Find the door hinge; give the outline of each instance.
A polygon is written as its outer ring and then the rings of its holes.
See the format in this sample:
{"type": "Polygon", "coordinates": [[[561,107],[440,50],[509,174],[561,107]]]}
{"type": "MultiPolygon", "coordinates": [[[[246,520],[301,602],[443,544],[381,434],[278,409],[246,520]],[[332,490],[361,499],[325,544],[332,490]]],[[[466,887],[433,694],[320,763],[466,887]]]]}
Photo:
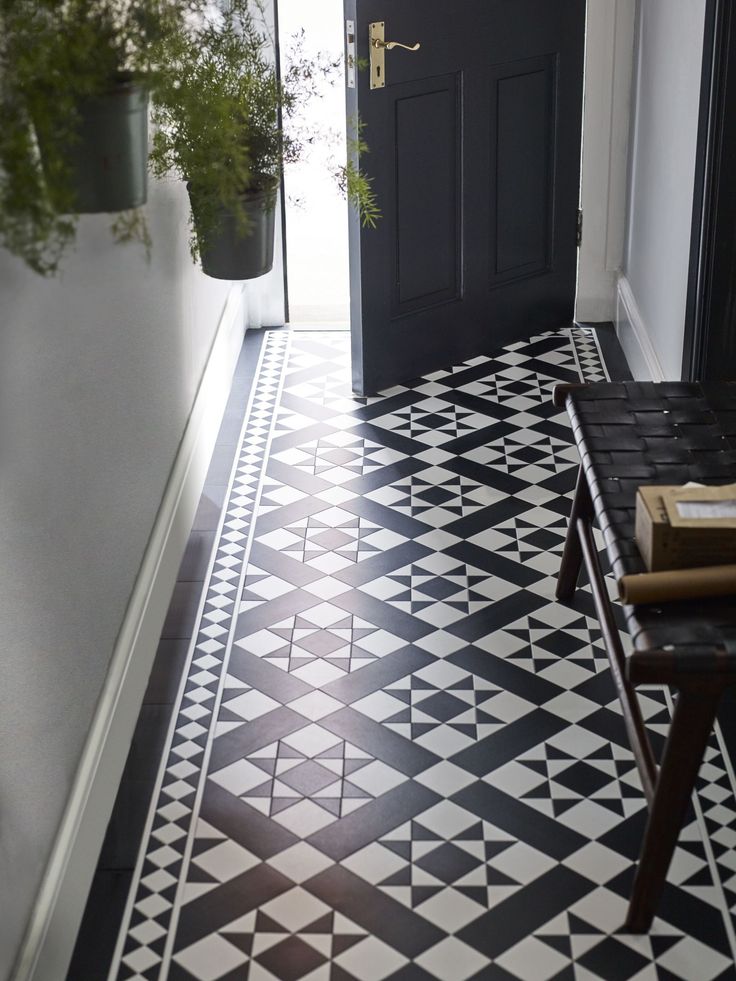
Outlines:
{"type": "Polygon", "coordinates": [[[583,213],[582,209],[578,209],[577,213],[576,234],[576,243],[579,248],[582,244],[583,228],[583,213]]]}

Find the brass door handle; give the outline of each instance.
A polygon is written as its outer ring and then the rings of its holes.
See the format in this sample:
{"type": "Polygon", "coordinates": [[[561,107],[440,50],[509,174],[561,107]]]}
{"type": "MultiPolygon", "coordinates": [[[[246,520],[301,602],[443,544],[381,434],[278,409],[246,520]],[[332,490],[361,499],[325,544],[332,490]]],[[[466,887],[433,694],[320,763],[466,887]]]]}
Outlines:
{"type": "Polygon", "coordinates": [[[375,48],[390,50],[397,47],[410,51],[415,51],[419,50],[421,46],[419,42],[412,45],[407,45],[396,41],[386,42],[375,38],[372,43],[375,48]]]}
{"type": "Polygon", "coordinates": [[[419,50],[421,46],[419,42],[409,45],[394,41],[385,41],[385,21],[369,23],[370,78],[370,89],[382,89],[386,86],[385,67],[385,51],[400,48],[409,51],[414,52],[419,50]]]}

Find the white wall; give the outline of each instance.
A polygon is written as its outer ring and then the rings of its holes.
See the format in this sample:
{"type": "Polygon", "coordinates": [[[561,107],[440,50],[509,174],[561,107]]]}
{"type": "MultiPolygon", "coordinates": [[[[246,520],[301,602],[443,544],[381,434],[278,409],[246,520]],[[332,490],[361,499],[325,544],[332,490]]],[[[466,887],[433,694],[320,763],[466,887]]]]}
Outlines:
{"type": "Polygon", "coordinates": [[[587,0],[585,77],[581,184],[581,207],[583,211],[583,234],[579,257],[575,316],[578,321],[599,322],[614,320],[616,285],[623,260],[626,213],[631,92],[636,5],[636,0],[587,0]]]}
{"type": "Polygon", "coordinates": [[[617,328],[635,378],[680,379],[688,272],[705,9],[705,0],[639,0],[637,27],[637,52],[630,162],[630,193],[628,209],[628,230],[623,279],[619,282],[617,328]]]}
{"type": "MultiPolygon", "coordinates": [[[[231,285],[205,278],[188,256],[186,190],[174,182],[152,186],[148,206],[154,254],[149,266],[140,247],[113,245],[104,215],[82,219],[76,251],[67,257],[59,280],[43,281],[6,252],[0,253],[0,658],[0,979],[8,978],[61,820],[118,634],[231,285]]],[[[254,307],[272,312],[277,303],[262,285],[253,291],[254,307]]]]}

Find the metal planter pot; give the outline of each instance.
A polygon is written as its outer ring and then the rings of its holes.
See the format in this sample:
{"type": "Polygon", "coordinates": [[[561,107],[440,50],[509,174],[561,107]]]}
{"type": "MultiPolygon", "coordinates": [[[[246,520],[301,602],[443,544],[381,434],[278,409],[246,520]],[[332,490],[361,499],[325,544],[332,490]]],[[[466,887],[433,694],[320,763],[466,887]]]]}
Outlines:
{"type": "Polygon", "coordinates": [[[75,140],[64,150],[72,195],[71,209],[75,213],[119,212],[139,207],[147,201],[148,123],[148,91],[136,81],[124,80],[118,82],[104,95],[83,100],[78,106],[79,122],[75,140]]]}
{"type": "MultiPolygon", "coordinates": [[[[247,280],[259,277],[269,272],[273,268],[276,198],[276,189],[257,192],[248,192],[244,195],[246,213],[248,217],[248,230],[243,234],[238,227],[236,218],[231,211],[223,209],[217,229],[206,246],[200,249],[200,258],[203,272],[212,278],[224,280],[247,280]]],[[[195,225],[197,221],[196,194],[189,185],[190,198],[195,225]]]]}

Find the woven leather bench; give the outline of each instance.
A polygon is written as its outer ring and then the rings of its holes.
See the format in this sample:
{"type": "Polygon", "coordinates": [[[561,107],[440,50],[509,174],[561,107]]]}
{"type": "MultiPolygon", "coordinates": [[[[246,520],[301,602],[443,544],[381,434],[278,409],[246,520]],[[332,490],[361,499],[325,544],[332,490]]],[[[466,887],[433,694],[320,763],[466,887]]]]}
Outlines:
{"type": "Polygon", "coordinates": [[[557,598],[568,601],[573,596],[581,567],[585,563],[630,742],[650,810],[625,927],[632,932],[646,932],[652,923],[723,691],[736,682],[736,597],[623,608],[634,650],[625,656],[593,538],[592,525],[596,520],[604,536],[608,559],[615,577],[646,571],[634,538],[635,499],[638,486],[646,484],[727,483],[736,481],[736,383],[624,383],[556,386],[553,402],[568,411],[582,460],[558,579],[557,598]],[[677,688],[678,695],[662,758],[658,766],[644,723],[635,689],[640,684],[661,684],[677,688]]]}

